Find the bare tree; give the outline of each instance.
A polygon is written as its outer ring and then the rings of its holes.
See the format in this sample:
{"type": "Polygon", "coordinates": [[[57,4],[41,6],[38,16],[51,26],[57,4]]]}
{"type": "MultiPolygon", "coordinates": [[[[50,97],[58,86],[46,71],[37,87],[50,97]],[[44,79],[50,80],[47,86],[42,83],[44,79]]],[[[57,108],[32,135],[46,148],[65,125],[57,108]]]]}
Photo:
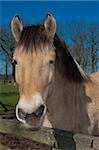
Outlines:
{"type": "MultiPolygon", "coordinates": [[[[13,63],[12,64],[13,55],[16,44],[14,39],[11,33],[10,26],[9,25],[5,27],[2,27],[0,30],[0,50],[4,52],[7,57],[6,58],[6,68],[7,68],[7,63],[9,62],[11,64],[12,68],[12,80],[15,80],[14,73],[15,75],[15,67],[13,63]]],[[[6,73],[7,73],[7,69],[6,69],[6,73]]]]}
{"type": "Polygon", "coordinates": [[[6,54],[5,59],[5,81],[9,80],[8,79],[8,59],[6,54]]]}
{"type": "Polygon", "coordinates": [[[69,46],[70,46],[69,50],[76,59],[83,69],[85,71],[88,73],[92,72],[97,71],[97,66],[99,58],[99,55],[97,54],[99,49],[99,24],[97,23],[98,24],[92,23],[94,24],[90,24],[83,22],[69,22],[71,23],[66,23],[65,25],[61,27],[59,26],[58,32],[61,37],[64,37],[67,42],[68,40],[68,39],[72,41],[69,46]]]}
{"type": "Polygon", "coordinates": [[[99,60],[99,54],[98,56],[99,48],[99,24],[90,24],[88,28],[88,32],[86,37],[88,45],[90,49],[90,62],[91,72],[93,72],[97,71],[97,64],[99,60]]]}

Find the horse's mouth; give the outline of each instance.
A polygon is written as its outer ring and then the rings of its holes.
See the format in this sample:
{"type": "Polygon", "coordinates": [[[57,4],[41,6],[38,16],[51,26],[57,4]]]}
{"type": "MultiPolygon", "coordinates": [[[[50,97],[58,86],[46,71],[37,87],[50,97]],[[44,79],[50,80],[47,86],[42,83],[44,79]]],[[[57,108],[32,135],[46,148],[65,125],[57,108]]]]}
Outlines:
{"type": "Polygon", "coordinates": [[[26,113],[22,111],[23,110],[17,107],[16,108],[16,116],[19,121],[23,123],[25,127],[35,129],[40,129],[42,126],[45,114],[46,114],[46,105],[41,105],[36,111],[36,112],[31,113],[33,114],[26,114],[26,113]]]}

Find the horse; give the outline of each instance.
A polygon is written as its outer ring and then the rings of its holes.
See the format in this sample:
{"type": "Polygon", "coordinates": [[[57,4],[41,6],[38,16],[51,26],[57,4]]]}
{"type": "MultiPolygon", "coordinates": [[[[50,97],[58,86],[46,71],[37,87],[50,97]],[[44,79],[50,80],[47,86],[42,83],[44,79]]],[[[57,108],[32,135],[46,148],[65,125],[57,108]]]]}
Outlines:
{"type": "Polygon", "coordinates": [[[56,32],[56,20],[52,14],[48,14],[44,22],[43,23],[24,27],[18,15],[14,16],[11,22],[12,33],[17,43],[16,49],[13,57],[13,61],[16,67],[15,75],[16,79],[19,89],[20,98],[16,107],[16,117],[22,124],[28,128],[37,129],[44,127],[55,128],[63,130],[87,134],[90,135],[99,135],[99,89],[99,72],[94,73],[88,77],[77,62],[71,55],[68,49],[68,47],[64,41],[60,39],[56,32]]]}

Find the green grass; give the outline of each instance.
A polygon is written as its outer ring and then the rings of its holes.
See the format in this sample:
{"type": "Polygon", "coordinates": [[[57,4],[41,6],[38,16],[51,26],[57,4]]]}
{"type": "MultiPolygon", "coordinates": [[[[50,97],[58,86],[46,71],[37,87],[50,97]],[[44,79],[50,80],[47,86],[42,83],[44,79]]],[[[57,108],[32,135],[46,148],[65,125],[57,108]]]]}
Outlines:
{"type": "MultiPolygon", "coordinates": [[[[9,107],[9,106],[14,108],[16,105],[18,101],[19,96],[18,92],[18,88],[17,85],[16,85],[9,83],[7,83],[3,84],[5,83],[0,83],[0,101],[5,105],[9,107]]],[[[1,105],[0,107],[1,109],[1,105]]]]}

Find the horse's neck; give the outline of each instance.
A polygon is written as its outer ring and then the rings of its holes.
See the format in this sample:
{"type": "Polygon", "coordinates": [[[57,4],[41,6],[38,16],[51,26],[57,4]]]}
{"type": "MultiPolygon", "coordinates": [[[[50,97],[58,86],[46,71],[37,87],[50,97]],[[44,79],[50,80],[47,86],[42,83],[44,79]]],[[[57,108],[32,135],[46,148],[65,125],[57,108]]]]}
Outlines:
{"type": "Polygon", "coordinates": [[[86,116],[85,117],[83,120],[83,122],[86,121],[87,117],[87,113],[85,109],[86,109],[86,100],[83,99],[85,95],[84,94],[84,87],[82,83],[76,83],[67,79],[63,77],[62,76],[62,75],[57,72],[55,77],[53,81],[53,84],[51,88],[51,93],[48,99],[47,100],[47,104],[49,112],[48,113],[48,118],[50,122],[51,123],[53,128],[59,128],[65,130],[70,130],[80,131],[82,127],[81,126],[82,116],[86,116]],[[83,94],[83,98],[82,96],[83,94]]]}
{"type": "Polygon", "coordinates": [[[51,94],[49,98],[51,99],[55,99],[51,102],[55,103],[53,102],[57,102],[59,101],[62,105],[62,101],[64,103],[66,100],[66,103],[70,103],[71,104],[73,100],[74,98],[75,100],[74,94],[78,93],[77,92],[77,89],[80,88],[81,88],[81,87],[80,83],[76,83],[72,81],[70,81],[67,79],[65,78],[67,77],[60,75],[62,74],[58,72],[57,71],[53,80],[53,82],[51,88],[51,92],[50,92],[51,94]]]}
{"type": "Polygon", "coordinates": [[[74,103],[78,103],[76,101],[76,96],[77,96],[75,92],[76,90],[77,92],[76,88],[76,84],[72,83],[74,82],[69,82],[68,80],[63,77],[62,76],[62,75],[57,72],[53,81],[53,82],[50,93],[51,93],[51,94],[47,100],[47,104],[49,112],[49,119],[52,124],[53,127],[63,129],[68,129],[68,125],[69,126],[71,130],[74,127],[72,127],[73,125],[73,121],[72,116],[75,117],[76,117],[74,113],[75,112],[74,107],[73,108],[74,103]]]}

